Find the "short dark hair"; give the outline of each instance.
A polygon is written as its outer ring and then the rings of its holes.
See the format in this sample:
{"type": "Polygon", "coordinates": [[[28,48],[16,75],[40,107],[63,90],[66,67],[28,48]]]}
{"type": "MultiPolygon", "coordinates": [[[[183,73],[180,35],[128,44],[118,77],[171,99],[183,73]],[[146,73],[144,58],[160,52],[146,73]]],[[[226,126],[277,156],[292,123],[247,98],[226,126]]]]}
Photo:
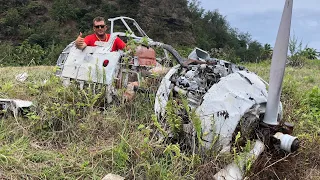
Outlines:
{"type": "Polygon", "coordinates": [[[95,17],[93,20],[93,24],[94,26],[96,21],[97,22],[104,21],[105,23],[105,19],[103,17],[97,16],[99,17],[95,17]]]}

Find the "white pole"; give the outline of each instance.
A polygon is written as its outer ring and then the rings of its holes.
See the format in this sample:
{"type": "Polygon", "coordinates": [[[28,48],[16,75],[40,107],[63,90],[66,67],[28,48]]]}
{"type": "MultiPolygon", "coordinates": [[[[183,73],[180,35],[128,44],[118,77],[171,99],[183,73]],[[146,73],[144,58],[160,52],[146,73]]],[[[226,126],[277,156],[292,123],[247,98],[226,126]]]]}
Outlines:
{"type": "Polygon", "coordinates": [[[264,123],[271,125],[279,125],[277,120],[278,116],[278,109],[279,105],[282,86],[283,77],[284,75],[286,62],[288,49],[290,34],[291,20],[292,14],[293,0],[286,0],[282,16],[274,49],[271,66],[270,73],[268,96],[266,111],[264,119],[264,123]]]}

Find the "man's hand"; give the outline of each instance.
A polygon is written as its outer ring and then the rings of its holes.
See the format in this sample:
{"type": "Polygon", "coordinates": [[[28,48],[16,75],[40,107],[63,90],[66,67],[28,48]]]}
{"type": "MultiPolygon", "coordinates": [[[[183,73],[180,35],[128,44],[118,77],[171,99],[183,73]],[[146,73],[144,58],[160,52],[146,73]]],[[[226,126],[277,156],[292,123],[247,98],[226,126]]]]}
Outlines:
{"type": "Polygon", "coordinates": [[[84,42],[84,38],[82,38],[82,34],[80,31],[79,35],[75,41],[75,44],[77,48],[82,50],[88,45],[84,42]]]}

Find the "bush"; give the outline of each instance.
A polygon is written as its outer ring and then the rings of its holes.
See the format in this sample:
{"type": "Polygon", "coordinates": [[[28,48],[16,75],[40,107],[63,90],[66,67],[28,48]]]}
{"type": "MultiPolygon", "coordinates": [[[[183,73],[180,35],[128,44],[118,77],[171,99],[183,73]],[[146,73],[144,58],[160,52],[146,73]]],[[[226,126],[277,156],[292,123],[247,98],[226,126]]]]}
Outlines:
{"type": "Polygon", "coordinates": [[[290,55],[288,58],[288,64],[294,67],[302,67],[306,63],[308,59],[315,59],[317,55],[317,53],[314,48],[309,48],[306,46],[303,50],[302,47],[302,42],[301,40],[298,44],[298,39],[293,35],[289,42],[289,49],[290,55]]]}
{"type": "Polygon", "coordinates": [[[42,47],[36,44],[34,45],[29,44],[27,41],[24,41],[20,46],[16,48],[13,61],[15,65],[29,65],[31,64],[36,65],[40,65],[45,54],[45,52],[42,48],[42,47]]]}
{"type": "Polygon", "coordinates": [[[16,35],[20,32],[18,32],[19,28],[18,27],[20,24],[22,20],[22,18],[20,14],[16,8],[11,8],[6,12],[5,17],[1,19],[2,23],[1,23],[4,28],[1,28],[0,32],[1,32],[8,36],[12,35],[16,35]]]}
{"type": "Polygon", "coordinates": [[[300,125],[304,130],[305,132],[316,133],[320,133],[320,88],[318,87],[314,87],[314,88],[307,92],[306,97],[303,101],[303,105],[305,105],[297,112],[302,112],[301,120],[300,121],[300,125]]]}
{"type": "Polygon", "coordinates": [[[58,44],[56,44],[53,40],[51,45],[50,45],[46,48],[42,48],[40,45],[36,44],[32,44],[27,41],[24,41],[21,45],[17,46],[10,45],[8,44],[4,44],[0,45],[0,67],[7,66],[18,66],[41,65],[55,65],[58,58],[60,54],[65,47],[64,45],[58,44]]]}
{"type": "Polygon", "coordinates": [[[304,65],[308,59],[304,56],[298,53],[296,54],[291,55],[288,59],[289,60],[288,64],[294,67],[300,67],[304,66],[304,65]]]}
{"type": "Polygon", "coordinates": [[[0,67],[6,66],[8,65],[12,65],[11,62],[12,64],[13,55],[14,57],[15,50],[14,46],[10,45],[11,44],[7,44],[3,43],[5,44],[0,44],[0,67]]]}
{"type": "Polygon", "coordinates": [[[51,13],[51,14],[53,18],[61,23],[63,23],[71,19],[72,19],[76,18],[76,14],[77,12],[75,10],[76,8],[72,6],[75,3],[70,0],[58,0],[54,1],[54,2],[52,6],[51,13]]]}
{"type": "Polygon", "coordinates": [[[16,47],[9,45],[2,45],[2,58],[0,55],[0,62],[1,66],[14,66],[33,65],[38,65],[42,64],[42,61],[46,53],[44,49],[40,46],[36,44],[34,45],[29,44],[26,40],[21,45],[16,47]]]}

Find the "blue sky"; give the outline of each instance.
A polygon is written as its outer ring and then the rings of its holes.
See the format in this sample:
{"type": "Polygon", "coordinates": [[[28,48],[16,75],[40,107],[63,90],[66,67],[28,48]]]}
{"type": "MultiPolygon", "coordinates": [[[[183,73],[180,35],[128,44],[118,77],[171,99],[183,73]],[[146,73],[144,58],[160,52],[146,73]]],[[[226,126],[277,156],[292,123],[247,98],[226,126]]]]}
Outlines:
{"type": "MultiPolygon", "coordinates": [[[[252,35],[252,39],[257,40],[262,43],[270,43],[273,47],[275,41],[284,5],[285,0],[199,0],[200,6],[206,10],[217,10],[223,15],[224,15],[231,26],[238,29],[242,32],[247,32],[252,35]]],[[[293,7],[292,25],[291,30],[291,35],[295,35],[300,40],[302,40],[304,46],[307,45],[320,51],[320,0],[294,0],[293,7]]]]}

